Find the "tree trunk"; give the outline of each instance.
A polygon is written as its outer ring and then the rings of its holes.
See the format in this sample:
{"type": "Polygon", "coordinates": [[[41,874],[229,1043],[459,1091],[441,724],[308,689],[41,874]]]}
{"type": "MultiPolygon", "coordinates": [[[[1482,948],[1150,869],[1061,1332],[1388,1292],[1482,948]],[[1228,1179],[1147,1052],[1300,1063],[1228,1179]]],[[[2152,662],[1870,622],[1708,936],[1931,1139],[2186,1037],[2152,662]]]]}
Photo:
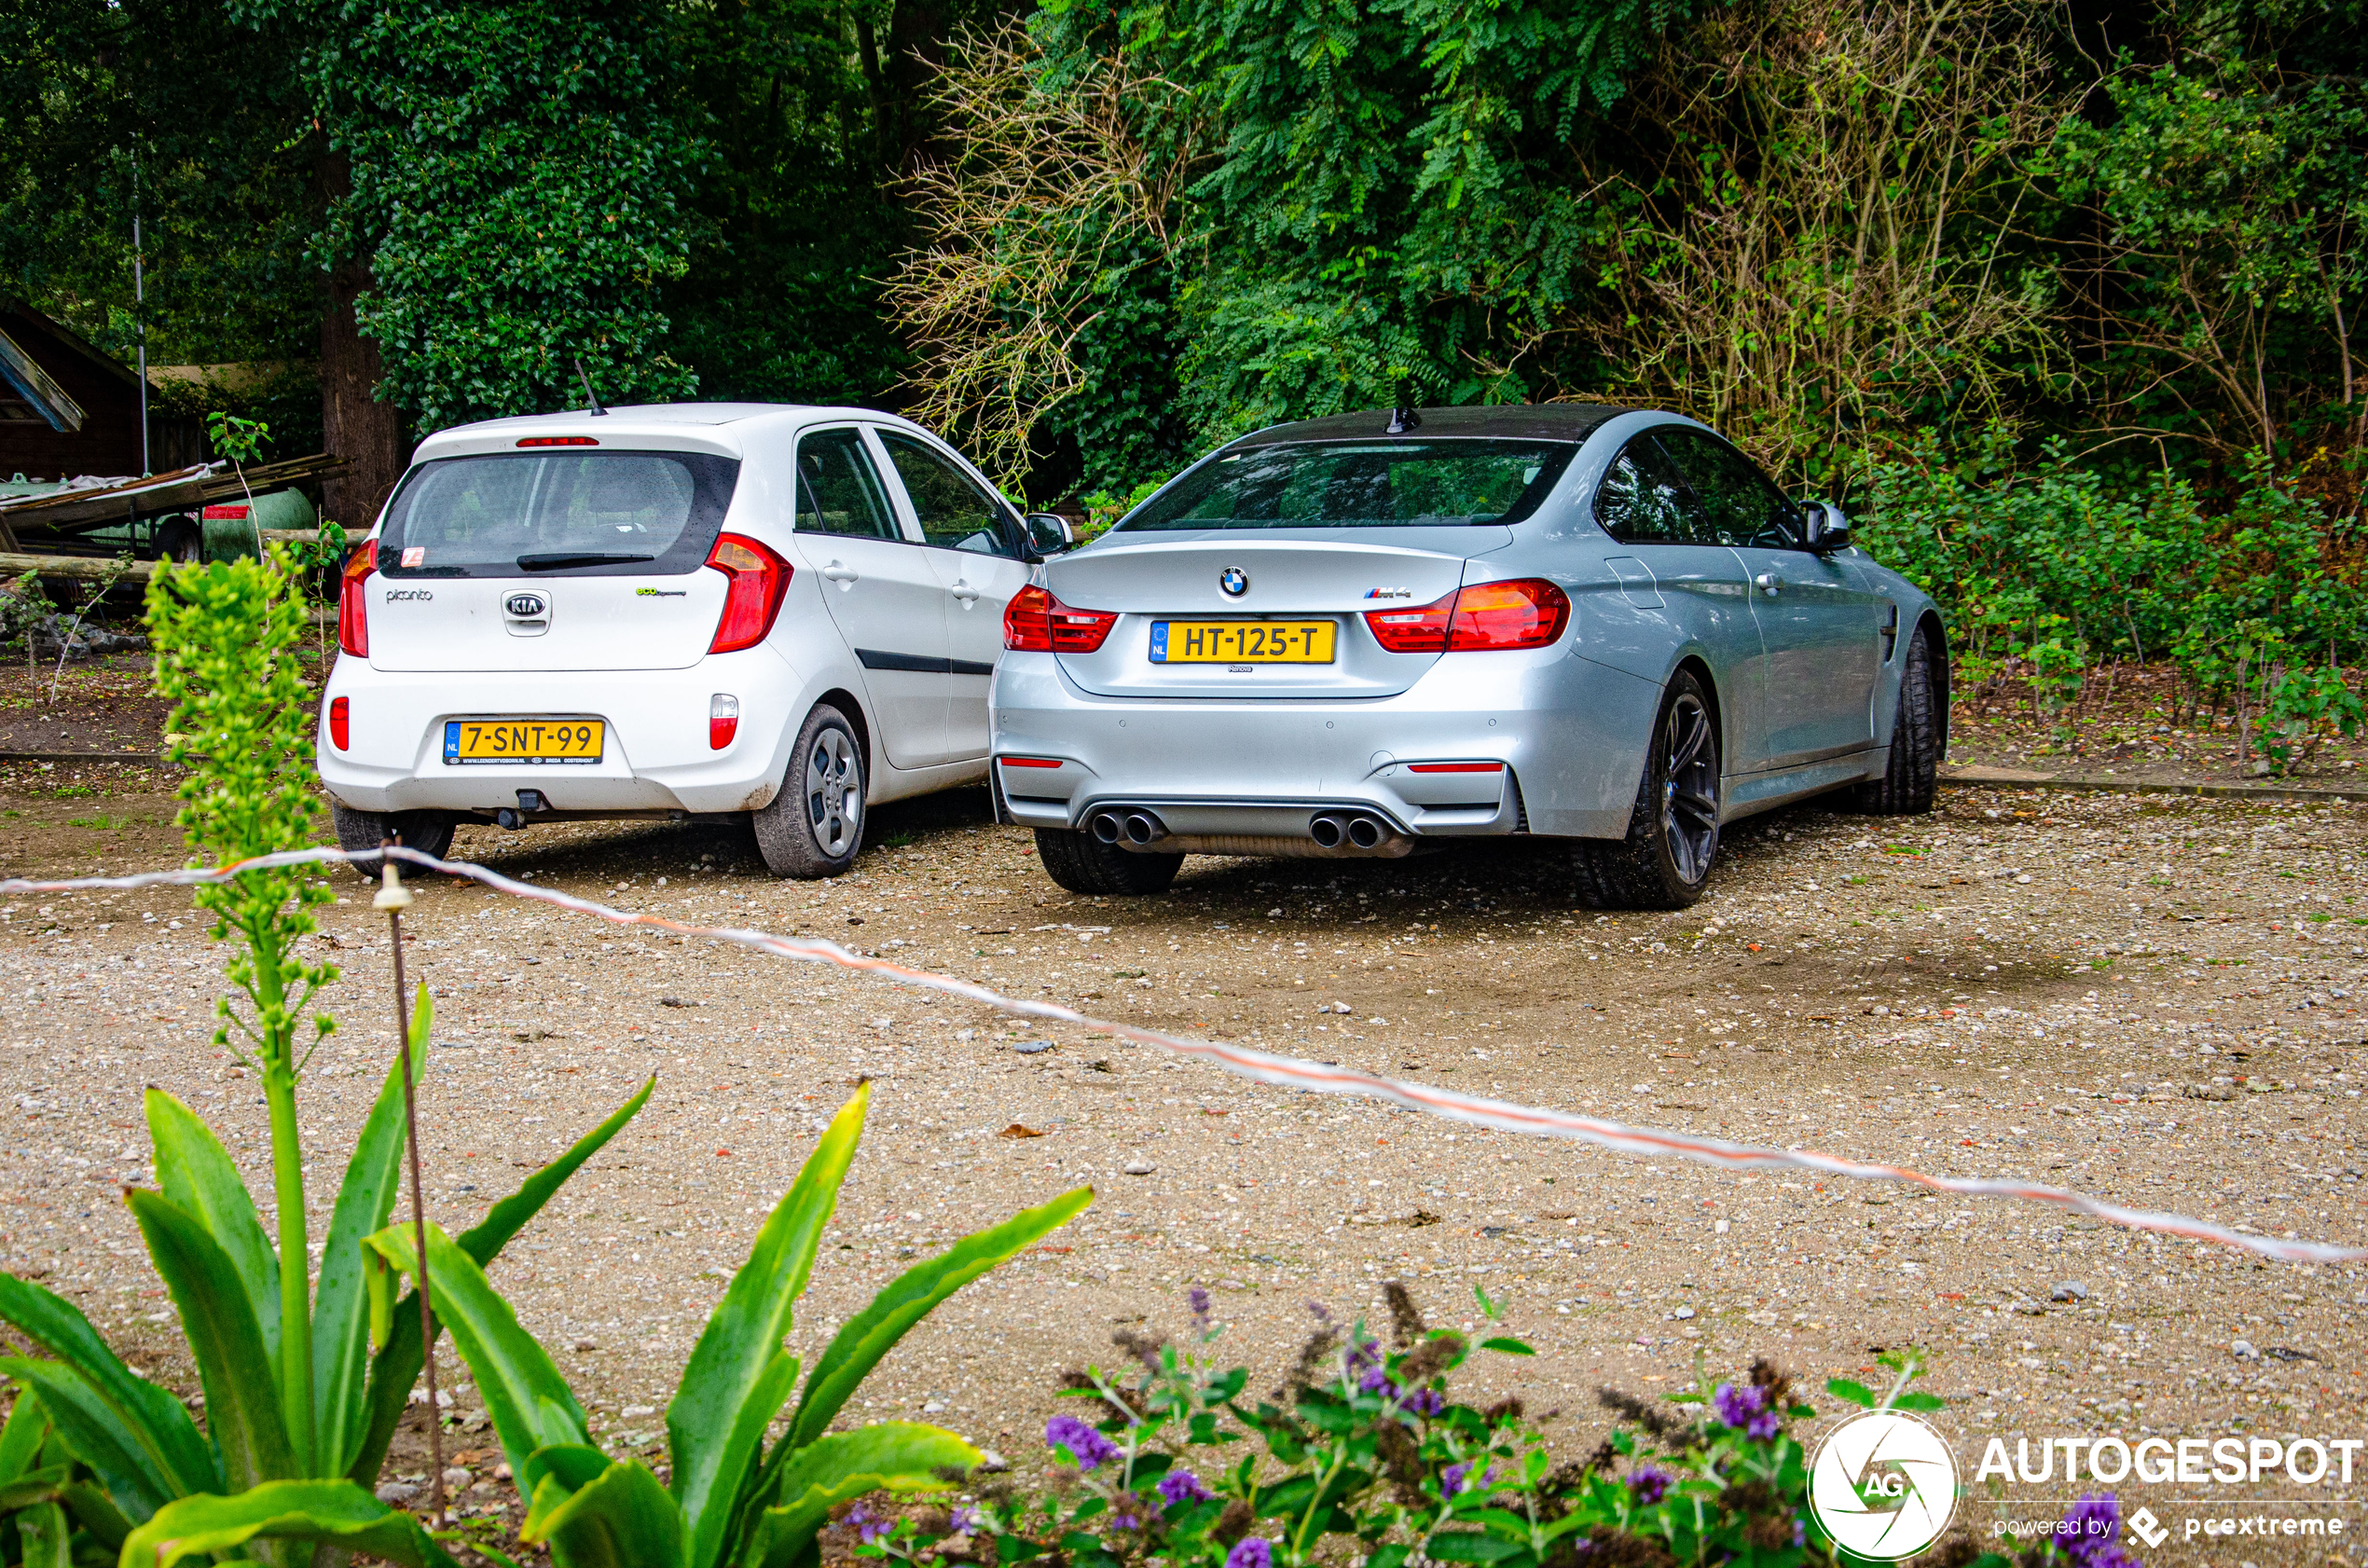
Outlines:
{"type": "MultiPolygon", "coordinates": [[[[397,410],[374,395],[383,371],[377,346],[357,333],[353,301],[372,284],[367,263],[348,259],[332,269],[322,329],[320,367],[324,447],[330,454],[347,459],[350,465],[324,480],[324,514],[357,537],[374,525],[377,516],[406,465],[402,420],[397,410]]],[[[322,158],[322,181],[328,199],[334,202],[350,193],[350,174],[344,155],[332,152],[322,158]]]]}

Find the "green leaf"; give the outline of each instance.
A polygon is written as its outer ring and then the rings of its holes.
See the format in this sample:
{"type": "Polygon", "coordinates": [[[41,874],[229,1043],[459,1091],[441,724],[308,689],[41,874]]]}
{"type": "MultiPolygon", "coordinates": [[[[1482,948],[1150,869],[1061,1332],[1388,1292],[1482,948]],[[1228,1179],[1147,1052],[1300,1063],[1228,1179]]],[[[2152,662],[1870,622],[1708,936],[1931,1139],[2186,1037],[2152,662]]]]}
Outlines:
{"type": "Polygon", "coordinates": [[[37,1396],[28,1390],[20,1390],[6,1424],[0,1424],[0,1483],[9,1480],[32,1469],[50,1427],[37,1396]]]}
{"type": "Polygon", "coordinates": [[[32,1506],[14,1517],[22,1545],[22,1568],[72,1568],[70,1523],[62,1507],[54,1502],[32,1506]]]}
{"type": "Polygon", "coordinates": [[[232,1552],[255,1540],[308,1541],[379,1558],[406,1568],[458,1568],[414,1517],[390,1508],[354,1482],[341,1479],[272,1481],[229,1496],[196,1495],[171,1503],[126,1538],[119,1561],[141,1568],[168,1568],[180,1561],[232,1552]]]}
{"type": "Polygon", "coordinates": [[[1826,1391],[1834,1396],[1865,1408],[1873,1408],[1878,1402],[1876,1396],[1862,1384],[1851,1380],[1836,1378],[1827,1381],[1826,1391]]]}
{"type": "Polygon", "coordinates": [[[12,1479],[0,1482],[0,1518],[17,1510],[61,1499],[71,1474],[70,1465],[61,1464],[41,1469],[23,1471],[12,1479]]]}
{"type": "Polygon", "coordinates": [[[238,1168],[209,1127],[181,1100],[161,1089],[149,1088],[145,1094],[145,1109],[154,1148],[158,1183],[165,1199],[198,1220],[227,1257],[249,1301],[267,1357],[276,1364],[280,1336],[279,1264],[238,1168]]]}
{"type": "MultiPolygon", "coordinates": [[[[345,1172],[323,1248],[313,1318],[316,1457],[311,1470],[322,1477],[346,1473],[367,1432],[367,1382],[371,1361],[362,1241],[385,1225],[398,1192],[405,1142],[404,1085],[399,1052],[365,1123],[345,1172]]],[[[410,1014],[415,1071],[423,1075],[433,1002],[423,984],[410,1014]]]]}
{"type": "MultiPolygon", "coordinates": [[[[374,1485],[424,1362],[416,1296],[406,1295],[391,1304],[388,1315],[389,1338],[372,1361],[367,1398],[367,1424],[355,1457],[345,1474],[365,1486],[374,1485]]],[[[577,1141],[559,1159],[530,1175],[516,1192],[495,1204],[482,1222],[459,1237],[460,1249],[484,1267],[540,1210],[577,1169],[610,1141],[645,1104],[655,1084],[654,1077],[617,1111],[577,1141]]]]}
{"type": "Polygon", "coordinates": [[[684,1517],[679,1505],[650,1471],[637,1460],[614,1462],[586,1484],[560,1497],[560,1482],[548,1479],[537,1487],[533,1511],[519,1537],[525,1544],[548,1546],[556,1568],[678,1568],[684,1561],[684,1517]]]}
{"type": "Polygon", "coordinates": [[[715,1568],[744,1483],[756,1462],[767,1428],[793,1387],[797,1366],[781,1350],[846,1173],[857,1150],[870,1093],[868,1082],[859,1087],[823,1134],[792,1187],[775,1207],[694,1348],[667,1417],[674,1470],[671,1489],[690,1524],[690,1568],[715,1568]]]}
{"type": "Polygon", "coordinates": [[[57,1363],[9,1363],[0,1369],[22,1383],[28,1377],[17,1368],[56,1366],[63,1382],[41,1373],[29,1374],[47,1390],[72,1386],[76,1416],[71,1428],[58,1398],[45,1394],[44,1402],[79,1459],[98,1469],[101,1461],[83,1451],[76,1437],[119,1445],[131,1470],[117,1472],[127,1478],[136,1471],[159,1500],[191,1492],[219,1490],[223,1481],[213,1451],[174,1396],[136,1375],[110,1350],[76,1307],[43,1288],[0,1272],[0,1316],[25,1335],[57,1363]]]}
{"type": "Polygon", "coordinates": [[[773,1568],[792,1568],[805,1552],[833,1505],[882,1489],[908,1492],[943,1491],[947,1485],[932,1473],[943,1466],[967,1470],[982,1462],[984,1455],[957,1435],[921,1424],[882,1423],[847,1432],[832,1434],[801,1448],[771,1476],[763,1494],[782,1497],[782,1506],[764,1508],[753,1532],[749,1550],[734,1553],[734,1562],[773,1568]]]}
{"type": "Polygon", "coordinates": [[[1498,1336],[1481,1341],[1479,1348],[1519,1355],[1535,1355],[1534,1349],[1522,1341],[1509,1337],[1498,1336]]]}
{"type": "Polygon", "coordinates": [[[1501,1317],[1501,1305],[1490,1298],[1481,1286],[1476,1283],[1472,1287],[1475,1300],[1486,1318],[1493,1321],[1501,1317]]]}
{"type": "Polygon", "coordinates": [[[76,1373],[60,1363],[47,1360],[0,1359],[0,1372],[16,1381],[21,1388],[36,1388],[52,1422],[54,1441],[76,1460],[96,1474],[121,1508],[144,1517],[179,1493],[158,1469],[138,1437],[76,1373]]]}
{"type": "Polygon", "coordinates": [[[1936,1410],[1946,1409],[1948,1402],[1945,1397],[1920,1391],[1911,1391],[1901,1393],[1892,1403],[1891,1408],[1905,1410],[1936,1410]]]}
{"type": "Polygon", "coordinates": [[[1426,1555],[1439,1561],[1482,1564],[1495,1563],[1522,1553],[1527,1549],[1522,1544],[1492,1536],[1480,1532],[1451,1532],[1435,1533],[1424,1545],[1426,1555]]]}
{"type": "Polygon", "coordinates": [[[136,1190],[126,1195],[157,1270],[180,1312],[184,1335],[197,1361],[206,1402],[208,1431],[222,1457],[227,1479],[240,1491],[265,1481],[289,1479],[299,1474],[277,1398],[277,1384],[252,1309],[228,1257],[194,1216],[157,1193],[136,1190]]]}
{"type": "Polygon", "coordinates": [[[817,1362],[802,1396],[790,1443],[811,1442],[824,1431],[863,1379],[907,1331],[938,1304],[965,1285],[1057,1229],[1095,1201],[1092,1188],[1080,1188],[965,1238],[939,1257],[916,1266],[881,1290],[866,1307],[847,1322],[817,1362]]]}
{"type": "MultiPolygon", "coordinates": [[[[530,1454],[552,1441],[589,1444],[585,1415],[564,1379],[541,1344],[518,1324],[511,1307],[493,1287],[479,1264],[436,1227],[429,1227],[429,1272],[438,1321],[450,1331],[457,1349],[470,1369],[515,1476],[525,1474],[530,1454]]],[[[365,1245],[405,1272],[417,1276],[411,1228],[394,1225],[372,1236],[365,1245]]]]}
{"type": "Polygon", "coordinates": [[[133,1524],[104,1489],[88,1480],[69,1482],[62,1491],[62,1501],[75,1520],[111,1552],[119,1551],[133,1524]]]}

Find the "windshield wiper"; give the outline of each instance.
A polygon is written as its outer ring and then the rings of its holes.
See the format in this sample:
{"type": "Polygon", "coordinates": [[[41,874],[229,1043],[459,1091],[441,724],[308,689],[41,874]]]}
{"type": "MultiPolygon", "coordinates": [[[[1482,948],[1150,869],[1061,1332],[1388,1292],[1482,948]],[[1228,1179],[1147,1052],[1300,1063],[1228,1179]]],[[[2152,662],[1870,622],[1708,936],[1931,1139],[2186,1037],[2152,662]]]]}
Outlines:
{"type": "Polygon", "coordinates": [[[654,556],[644,554],[589,552],[558,552],[525,555],[516,557],[516,565],[521,571],[533,571],[558,570],[576,566],[647,562],[656,559],[654,556]]]}

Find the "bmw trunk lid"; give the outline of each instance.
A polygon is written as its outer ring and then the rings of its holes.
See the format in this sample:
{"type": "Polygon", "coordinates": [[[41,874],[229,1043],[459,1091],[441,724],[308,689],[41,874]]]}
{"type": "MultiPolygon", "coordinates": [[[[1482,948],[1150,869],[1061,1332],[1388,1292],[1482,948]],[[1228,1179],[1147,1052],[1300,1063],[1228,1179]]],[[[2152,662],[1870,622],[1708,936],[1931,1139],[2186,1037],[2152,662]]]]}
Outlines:
{"type": "Polygon", "coordinates": [[[1385,697],[1408,689],[1439,655],[1384,652],[1361,618],[1366,612],[1429,604],[1459,587],[1468,559],[1509,543],[1511,530],[1496,525],[1463,527],[1162,532],[1133,538],[1122,533],[1047,565],[1046,586],[1064,604],[1121,616],[1095,653],[1059,654],[1062,670],[1082,689],[1101,695],[1188,698],[1385,697]],[[1322,623],[1332,627],[1330,661],[1315,663],[1232,658],[1197,662],[1186,653],[1188,629],[1241,623],[1322,623]]]}

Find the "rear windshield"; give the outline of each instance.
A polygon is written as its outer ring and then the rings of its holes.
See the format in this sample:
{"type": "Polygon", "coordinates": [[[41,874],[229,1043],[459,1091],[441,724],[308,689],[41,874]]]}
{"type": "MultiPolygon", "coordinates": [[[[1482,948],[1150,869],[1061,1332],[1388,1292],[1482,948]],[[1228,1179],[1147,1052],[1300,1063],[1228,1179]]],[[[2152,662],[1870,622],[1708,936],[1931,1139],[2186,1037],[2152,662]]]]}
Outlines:
{"type": "Polygon", "coordinates": [[[1573,444],[1542,441],[1463,439],[1433,441],[1311,443],[1250,448],[1220,455],[1191,473],[1118,526],[1127,531],[1273,529],[1446,527],[1518,522],[1531,513],[1557,481],[1576,447],[1573,444]]]}
{"type": "Polygon", "coordinates": [[[450,458],[421,463],[407,474],[389,510],[378,554],[378,567],[392,577],[505,577],[544,575],[678,575],[698,569],[714,544],[737,482],[737,461],[707,454],[643,451],[556,451],[450,458]]]}

